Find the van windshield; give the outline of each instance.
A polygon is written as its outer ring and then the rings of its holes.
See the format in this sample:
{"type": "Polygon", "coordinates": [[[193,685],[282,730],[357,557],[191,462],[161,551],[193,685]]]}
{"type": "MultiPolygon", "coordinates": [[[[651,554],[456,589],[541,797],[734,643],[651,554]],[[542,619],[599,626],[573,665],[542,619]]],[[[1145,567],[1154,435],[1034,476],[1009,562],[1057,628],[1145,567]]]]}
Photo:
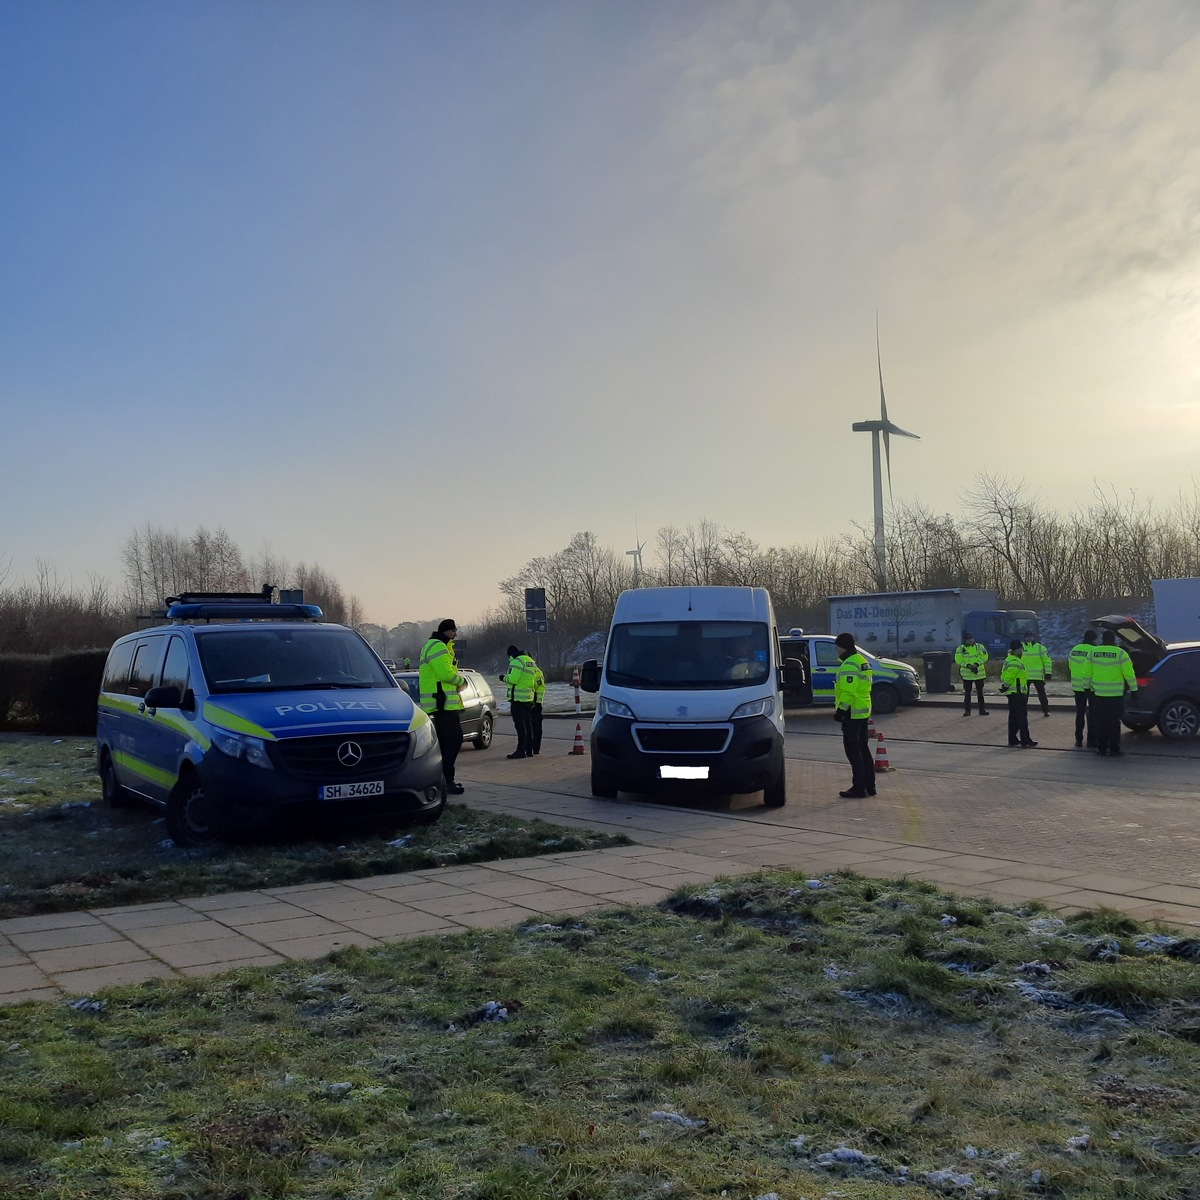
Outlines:
{"type": "Polygon", "coordinates": [[[346,629],[323,629],[319,627],[279,628],[257,625],[234,631],[197,631],[196,642],[210,694],[241,692],[343,688],[373,688],[393,686],[395,681],[359,636],[346,629]]]}
{"type": "Polygon", "coordinates": [[[770,631],[764,623],[717,621],[682,621],[617,625],[613,628],[607,652],[605,673],[608,681],[617,686],[660,690],[737,688],[763,683],[771,676],[770,631]]]}

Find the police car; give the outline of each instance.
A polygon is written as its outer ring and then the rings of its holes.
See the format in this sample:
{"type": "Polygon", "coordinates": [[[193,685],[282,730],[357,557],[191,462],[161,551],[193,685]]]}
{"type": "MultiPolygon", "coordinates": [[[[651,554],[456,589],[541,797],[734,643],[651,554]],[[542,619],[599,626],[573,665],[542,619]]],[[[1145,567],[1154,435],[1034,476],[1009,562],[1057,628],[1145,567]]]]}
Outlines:
{"type": "Polygon", "coordinates": [[[317,605],[273,603],[262,593],[191,593],[167,600],[166,624],[119,638],[108,654],[98,702],[97,761],[105,801],[114,807],[141,799],[164,809],[169,836],[179,845],[196,846],[248,832],[291,833],[304,826],[387,821],[434,822],[447,802],[441,759],[432,723],[359,634],[348,627],[324,623],[317,605]]]}
{"type": "MultiPolygon", "coordinates": [[[[793,629],[779,637],[782,660],[797,659],[807,664],[805,683],[794,686],[785,685],[784,698],[786,707],[796,707],[834,705],[834,683],[840,660],[833,635],[805,634],[801,629],[793,629]]],[[[876,657],[859,645],[858,649],[867,659],[873,668],[872,707],[874,714],[892,713],[901,705],[917,704],[921,697],[921,686],[916,670],[901,661],[876,657]]]]}

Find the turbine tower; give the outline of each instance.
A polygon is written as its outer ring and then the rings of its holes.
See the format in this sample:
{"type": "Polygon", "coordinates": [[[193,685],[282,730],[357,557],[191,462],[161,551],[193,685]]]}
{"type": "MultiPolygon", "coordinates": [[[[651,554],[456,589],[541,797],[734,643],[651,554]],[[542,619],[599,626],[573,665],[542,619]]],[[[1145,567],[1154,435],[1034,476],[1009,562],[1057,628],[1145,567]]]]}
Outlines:
{"type": "Polygon", "coordinates": [[[889,500],[891,499],[890,438],[891,434],[920,440],[919,436],[902,429],[888,419],[882,373],[877,315],[877,361],[880,385],[880,419],[852,423],[852,430],[858,432],[870,432],[872,436],[875,568],[877,589],[884,590],[887,585],[887,563],[885,539],[880,443],[881,433],[888,477],[889,500]]]}

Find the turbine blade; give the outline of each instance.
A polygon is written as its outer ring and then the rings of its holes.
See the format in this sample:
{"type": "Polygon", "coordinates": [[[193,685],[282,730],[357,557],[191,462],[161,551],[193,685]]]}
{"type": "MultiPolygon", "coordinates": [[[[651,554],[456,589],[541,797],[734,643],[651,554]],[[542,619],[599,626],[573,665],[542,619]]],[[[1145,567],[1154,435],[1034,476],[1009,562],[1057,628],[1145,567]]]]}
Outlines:
{"type": "Polygon", "coordinates": [[[878,313],[876,320],[877,330],[877,360],[880,388],[881,418],[885,423],[888,420],[886,407],[886,401],[882,373],[878,323],[878,313]]]}
{"type": "Polygon", "coordinates": [[[904,430],[890,421],[887,421],[884,427],[885,434],[892,434],[920,440],[920,436],[904,430]]]}

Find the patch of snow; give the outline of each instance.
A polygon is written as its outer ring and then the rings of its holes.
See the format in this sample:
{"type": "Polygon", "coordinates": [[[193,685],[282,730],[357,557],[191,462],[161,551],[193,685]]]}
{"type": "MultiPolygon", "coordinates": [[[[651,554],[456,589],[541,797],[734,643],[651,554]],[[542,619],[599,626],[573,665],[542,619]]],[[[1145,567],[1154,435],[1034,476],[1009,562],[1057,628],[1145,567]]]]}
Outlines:
{"type": "Polygon", "coordinates": [[[682,1114],[671,1110],[652,1110],[649,1115],[650,1121],[673,1123],[685,1128],[704,1128],[707,1123],[703,1120],[689,1118],[682,1114]]]}

